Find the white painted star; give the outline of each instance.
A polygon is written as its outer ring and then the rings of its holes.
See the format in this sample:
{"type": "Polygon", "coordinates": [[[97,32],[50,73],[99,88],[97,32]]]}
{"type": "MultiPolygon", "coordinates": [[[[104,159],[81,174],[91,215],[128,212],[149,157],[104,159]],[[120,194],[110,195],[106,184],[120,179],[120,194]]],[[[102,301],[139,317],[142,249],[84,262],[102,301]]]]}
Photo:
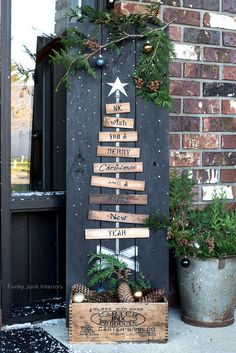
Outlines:
{"type": "Polygon", "coordinates": [[[114,93],[118,90],[126,96],[127,96],[127,94],[124,88],[124,86],[128,85],[128,83],[121,83],[120,79],[118,78],[120,77],[117,77],[114,83],[106,83],[112,87],[108,95],[108,97],[114,93]]]}

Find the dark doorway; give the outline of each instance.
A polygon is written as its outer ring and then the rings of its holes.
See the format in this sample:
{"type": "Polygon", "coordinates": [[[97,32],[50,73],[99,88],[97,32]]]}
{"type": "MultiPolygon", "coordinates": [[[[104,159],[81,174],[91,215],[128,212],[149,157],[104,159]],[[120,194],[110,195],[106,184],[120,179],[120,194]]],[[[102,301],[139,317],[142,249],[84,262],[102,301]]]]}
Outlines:
{"type": "MultiPolygon", "coordinates": [[[[2,183],[1,194],[2,218],[1,227],[1,254],[2,312],[4,324],[53,318],[64,315],[65,281],[65,143],[66,139],[65,98],[65,88],[55,93],[55,87],[61,72],[61,68],[53,68],[49,59],[50,52],[57,42],[49,37],[38,37],[35,54],[35,68],[30,71],[32,84],[32,89],[28,98],[33,106],[30,123],[30,133],[27,135],[30,141],[30,149],[26,149],[25,145],[15,143],[11,136],[13,100],[11,96],[11,83],[9,77],[14,76],[19,89],[19,98],[27,87],[23,87],[22,80],[18,73],[12,71],[16,69],[11,60],[11,0],[1,4],[1,30],[2,36],[1,46],[5,48],[2,52],[1,63],[2,72],[1,79],[1,142],[1,154],[2,158],[1,179],[2,183]],[[18,151],[22,149],[29,151],[27,159],[24,153],[18,151]],[[13,143],[15,156],[12,157],[13,143]]],[[[17,126],[23,125],[24,120],[19,120],[17,126]]],[[[31,115],[27,110],[22,113],[31,115]]],[[[20,136],[14,135],[15,139],[20,136]]]]}

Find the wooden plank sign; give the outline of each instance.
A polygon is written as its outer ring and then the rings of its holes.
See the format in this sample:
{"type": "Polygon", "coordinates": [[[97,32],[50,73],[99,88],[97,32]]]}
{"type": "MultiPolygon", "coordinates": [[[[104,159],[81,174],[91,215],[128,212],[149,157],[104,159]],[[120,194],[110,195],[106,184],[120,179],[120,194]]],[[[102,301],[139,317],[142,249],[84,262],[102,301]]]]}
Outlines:
{"type": "Polygon", "coordinates": [[[96,176],[92,176],[91,179],[91,186],[105,187],[109,188],[120,189],[129,190],[144,191],[145,187],[145,181],[137,180],[124,179],[116,178],[111,178],[96,176]]]}
{"type": "Polygon", "coordinates": [[[141,162],[132,162],[134,163],[124,162],[125,163],[119,162],[121,163],[94,163],[93,166],[93,172],[96,173],[130,173],[143,172],[143,163],[141,162]]]}
{"type": "Polygon", "coordinates": [[[129,113],[131,111],[130,104],[131,103],[126,102],[124,103],[118,103],[106,104],[106,114],[114,114],[125,113],[129,113]]]}
{"type": "Polygon", "coordinates": [[[103,126],[105,127],[109,127],[120,128],[129,129],[134,127],[134,119],[130,118],[126,118],[108,117],[104,117],[103,122],[103,126]]]}
{"type": "Polygon", "coordinates": [[[112,194],[90,194],[89,197],[89,203],[92,204],[99,204],[126,205],[147,205],[147,195],[135,195],[127,194],[129,195],[123,194],[118,194],[120,195],[112,194]]]}
{"type": "Polygon", "coordinates": [[[138,139],[138,135],[136,131],[130,131],[126,132],[100,132],[99,135],[99,142],[136,142],[138,139]]]}
{"type": "Polygon", "coordinates": [[[144,220],[150,216],[146,214],[136,214],[117,212],[108,211],[103,211],[89,210],[88,217],[89,220],[96,220],[100,221],[128,223],[144,224],[144,220]]]}
{"type": "Polygon", "coordinates": [[[102,157],[115,157],[134,158],[139,158],[140,156],[140,148],[134,148],[116,147],[102,146],[98,146],[97,149],[97,156],[102,157]]]}
{"type": "Polygon", "coordinates": [[[148,238],[149,236],[149,229],[144,227],[142,228],[110,228],[90,229],[85,229],[85,238],[90,240],[91,239],[106,239],[133,238],[148,238]]]}

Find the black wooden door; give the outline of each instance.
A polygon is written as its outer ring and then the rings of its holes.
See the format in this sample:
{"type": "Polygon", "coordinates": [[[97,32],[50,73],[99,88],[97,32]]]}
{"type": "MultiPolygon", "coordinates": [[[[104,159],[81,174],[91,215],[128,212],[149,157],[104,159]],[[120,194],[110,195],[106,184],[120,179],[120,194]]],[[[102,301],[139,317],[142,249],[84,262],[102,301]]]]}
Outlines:
{"type": "MultiPolygon", "coordinates": [[[[116,56],[109,50],[103,53],[106,64],[102,69],[98,69],[99,80],[93,79],[84,73],[71,77],[72,88],[67,97],[67,262],[66,266],[67,296],[68,300],[71,285],[78,282],[87,284],[88,252],[107,251],[114,254],[116,250],[116,240],[85,240],[85,229],[96,228],[115,228],[115,223],[102,222],[88,220],[88,209],[114,211],[116,206],[89,204],[89,194],[114,194],[114,190],[90,186],[94,163],[115,162],[110,158],[97,156],[98,136],[99,131],[109,131],[113,130],[104,127],[102,121],[105,114],[105,104],[115,102],[115,95],[107,97],[111,88],[107,83],[114,83],[118,76],[121,81],[129,84],[125,87],[128,97],[121,95],[122,102],[131,102],[131,113],[123,116],[135,119],[135,129],[139,135],[138,142],[131,142],[126,144],[127,147],[139,147],[141,151],[140,161],[144,161],[144,172],[140,173],[121,174],[121,178],[137,180],[144,180],[146,184],[145,193],[148,197],[148,206],[120,206],[120,212],[148,214],[158,211],[168,214],[168,112],[163,109],[157,109],[153,104],[145,103],[137,97],[133,83],[132,75],[137,59],[137,43],[133,42],[125,43],[120,55],[116,56]]],[[[152,232],[149,239],[122,239],[119,243],[120,256],[129,253],[131,263],[148,277],[154,287],[164,287],[168,292],[168,251],[165,240],[166,232],[161,230],[156,232],[152,232]]],[[[87,33],[92,29],[84,24],[83,30],[87,33]]],[[[121,224],[126,228],[137,226],[134,224],[121,224]]],[[[101,41],[105,41],[106,35],[101,32],[101,41]]],[[[105,175],[112,178],[112,174],[105,175]]],[[[132,193],[126,190],[125,194],[132,193]]]]}
{"type": "Polygon", "coordinates": [[[64,315],[65,281],[65,140],[66,136],[65,121],[65,88],[56,94],[55,89],[60,73],[60,69],[53,68],[49,60],[50,49],[56,43],[44,38],[38,38],[35,78],[35,86],[33,98],[32,143],[30,182],[30,190],[26,192],[11,192],[10,167],[10,80],[10,43],[11,9],[10,1],[1,3],[2,24],[1,22],[2,44],[5,49],[2,53],[1,100],[5,103],[1,105],[1,154],[2,158],[1,179],[2,184],[1,193],[1,284],[3,324],[9,324],[19,322],[43,320],[64,315]]]}

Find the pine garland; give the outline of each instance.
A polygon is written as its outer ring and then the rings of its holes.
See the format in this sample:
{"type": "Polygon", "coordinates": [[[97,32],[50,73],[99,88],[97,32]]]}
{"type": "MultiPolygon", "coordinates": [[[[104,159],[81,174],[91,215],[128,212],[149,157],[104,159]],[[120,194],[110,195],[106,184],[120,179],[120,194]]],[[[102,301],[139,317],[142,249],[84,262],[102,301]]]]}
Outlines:
{"type": "Polygon", "coordinates": [[[168,75],[170,57],[174,56],[173,46],[167,35],[166,29],[170,24],[163,24],[158,17],[160,9],[160,2],[147,6],[147,14],[130,14],[129,16],[117,15],[113,12],[97,11],[89,6],[85,6],[71,11],[69,18],[75,20],[78,24],[83,23],[85,19],[94,25],[94,30],[91,37],[79,31],[77,27],[69,28],[66,34],[61,37],[62,48],[54,51],[51,57],[54,63],[64,65],[66,72],[59,82],[58,88],[62,82],[70,86],[70,74],[74,75],[79,70],[83,70],[93,77],[97,79],[97,70],[92,66],[91,59],[95,56],[102,52],[103,49],[108,48],[119,51],[121,44],[125,41],[135,39],[149,41],[153,49],[149,54],[140,50],[138,62],[133,75],[134,82],[137,89],[137,94],[146,101],[151,101],[157,106],[171,108],[171,98],[169,94],[169,80],[168,75]],[[103,25],[107,31],[108,36],[108,40],[105,44],[101,44],[98,39],[99,25],[103,25]]]}

